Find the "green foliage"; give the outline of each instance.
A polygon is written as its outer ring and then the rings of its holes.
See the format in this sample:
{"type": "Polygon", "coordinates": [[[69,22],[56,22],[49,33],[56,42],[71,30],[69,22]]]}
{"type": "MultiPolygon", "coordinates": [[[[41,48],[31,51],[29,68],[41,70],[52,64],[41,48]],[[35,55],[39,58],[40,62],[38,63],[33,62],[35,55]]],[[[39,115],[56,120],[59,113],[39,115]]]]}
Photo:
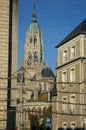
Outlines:
{"type": "Polygon", "coordinates": [[[44,116],[43,123],[43,129],[46,130],[45,126],[46,124],[46,118],[50,117],[51,119],[52,117],[52,106],[50,106],[47,110],[44,116]]]}
{"type": "Polygon", "coordinates": [[[31,130],[39,130],[39,120],[37,115],[30,115],[30,118],[31,130]]]}
{"type": "Polygon", "coordinates": [[[24,128],[24,130],[28,130],[28,128],[24,128]]]}

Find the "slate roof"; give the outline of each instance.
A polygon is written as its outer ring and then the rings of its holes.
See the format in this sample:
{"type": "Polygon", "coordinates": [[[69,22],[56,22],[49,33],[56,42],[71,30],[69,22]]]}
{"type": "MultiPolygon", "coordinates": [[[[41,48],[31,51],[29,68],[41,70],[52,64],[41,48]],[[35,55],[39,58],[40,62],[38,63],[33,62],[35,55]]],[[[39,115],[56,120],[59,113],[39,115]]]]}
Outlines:
{"type": "MultiPolygon", "coordinates": [[[[55,76],[52,70],[49,66],[44,67],[41,71],[41,73],[42,77],[47,78],[49,77],[50,79],[50,77],[55,78],[55,76]]],[[[36,74],[35,74],[32,79],[32,80],[36,80],[36,74]]]]}
{"type": "Polygon", "coordinates": [[[55,83],[51,91],[51,96],[56,96],[57,94],[57,90],[56,85],[55,83]]]}
{"type": "Polygon", "coordinates": [[[65,39],[61,41],[56,47],[57,48],[64,44],[73,38],[79,35],[80,34],[86,34],[86,19],[84,19],[71,33],[65,38],[63,38],[65,39]]]}
{"type": "Polygon", "coordinates": [[[53,72],[50,67],[46,67],[42,69],[42,77],[55,77],[53,72]]]}

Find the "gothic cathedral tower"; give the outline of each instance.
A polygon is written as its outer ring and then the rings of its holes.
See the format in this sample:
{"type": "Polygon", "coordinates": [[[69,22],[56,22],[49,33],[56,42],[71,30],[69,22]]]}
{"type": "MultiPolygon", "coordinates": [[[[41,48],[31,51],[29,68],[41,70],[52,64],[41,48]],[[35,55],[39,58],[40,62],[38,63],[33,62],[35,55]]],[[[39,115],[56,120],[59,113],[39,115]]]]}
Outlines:
{"type": "Polygon", "coordinates": [[[42,66],[44,62],[44,49],[43,45],[42,34],[41,29],[37,21],[36,12],[35,3],[34,6],[32,14],[32,19],[26,34],[26,39],[24,51],[24,56],[23,60],[22,65],[24,68],[28,68],[27,69],[32,76],[34,76],[34,74],[35,74],[38,67],[38,66],[42,66]]]}
{"type": "MultiPolygon", "coordinates": [[[[51,69],[48,65],[44,63],[44,49],[42,37],[42,32],[40,27],[37,21],[36,12],[35,3],[34,6],[32,14],[32,18],[29,26],[26,33],[26,39],[24,49],[24,56],[21,65],[21,69],[19,73],[18,72],[18,77],[22,78],[21,77],[22,72],[24,76],[24,77],[22,80],[22,87],[20,86],[23,90],[22,94],[19,92],[19,93],[17,102],[18,106],[21,100],[21,94],[22,96],[23,94],[23,109],[24,110],[28,112],[29,111],[29,114],[33,114],[30,111],[35,111],[35,112],[40,110],[43,113],[44,108],[48,107],[52,104],[46,102],[51,100],[52,89],[54,85],[50,83],[51,82],[54,82],[55,77],[51,69]],[[49,82],[46,81],[51,81],[49,82]]],[[[23,116],[23,122],[24,121],[26,122],[27,119],[27,123],[28,124],[24,123],[24,125],[26,128],[30,127],[30,121],[28,117],[23,116]]],[[[19,123],[21,116],[22,118],[22,114],[19,115],[19,112],[17,115],[17,124],[19,127],[19,123]]],[[[42,121],[41,114],[37,113],[39,114],[39,118],[40,122],[42,121]]],[[[20,84],[20,80],[18,80],[18,85],[20,84]]],[[[25,114],[27,114],[23,111],[23,115],[25,114]]]]}

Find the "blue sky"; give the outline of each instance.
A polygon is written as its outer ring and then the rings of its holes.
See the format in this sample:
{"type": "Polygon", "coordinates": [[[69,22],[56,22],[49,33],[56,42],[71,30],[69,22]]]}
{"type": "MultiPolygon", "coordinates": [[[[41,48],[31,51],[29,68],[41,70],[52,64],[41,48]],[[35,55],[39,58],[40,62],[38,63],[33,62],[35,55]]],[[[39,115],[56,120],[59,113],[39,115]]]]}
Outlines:
{"type": "MultiPolygon", "coordinates": [[[[43,38],[44,44],[44,48],[45,62],[47,62],[51,67],[54,71],[56,65],[57,55],[57,50],[55,47],[58,43],[66,37],[76,26],[86,18],[86,0],[35,0],[36,6],[37,19],[42,31],[43,38]]],[[[18,12],[19,10],[19,14],[18,21],[19,19],[18,26],[18,69],[20,66],[21,60],[24,54],[24,48],[26,33],[28,27],[31,21],[32,16],[32,12],[34,3],[34,0],[19,0],[19,7],[18,12]]]]}

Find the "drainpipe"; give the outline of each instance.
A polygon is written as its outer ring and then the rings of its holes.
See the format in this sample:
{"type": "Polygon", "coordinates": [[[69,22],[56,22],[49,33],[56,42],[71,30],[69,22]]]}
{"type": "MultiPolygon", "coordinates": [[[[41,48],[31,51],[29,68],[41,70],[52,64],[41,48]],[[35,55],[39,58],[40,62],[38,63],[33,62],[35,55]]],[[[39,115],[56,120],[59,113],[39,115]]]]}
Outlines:
{"type": "MultiPolygon", "coordinates": [[[[85,32],[84,39],[84,57],[86,57],[85,51],[86,47],[85,49],[86,39],[86,34],[85,32]]],[[[86,117],[84,117],[83,122],[84,130],[86,130],[86,117]]],[[[84,101],[84,96],[83,98],[83,103],[84,101]]],[[[85,64],[85,63],[84,62],[84,64],[85,64]]],[[[84,92],[84,91],[83,90],[83,92],[84,92]]]]}
{"type": "MultiPolygon", "coordinates": [[[[83,93],[83,90],[84,84],[82,84],[83,80],[83,68],[82,63],[83,65],[83,59],[81,59],[80,62],[80,93],[83,93]]],[[[80,94],[80,103],[82,104],[84,101],[83,95],[80,94]]],[[[83,106],[81,104],[80,109],[80,113],[83,114],[83,106]]],[[[83,126],[82,116],[81,118],[80,116],[80,121],[81,119],[80,123],[81,121],[80,125],[83,126]]]]}
{"type": "Polygon", "coordinates": [[[86,34],[85,32],[84,39],[84,57],[86,57],[85,52],[86,50],[85,50],[86,38],[86,34]]]}

